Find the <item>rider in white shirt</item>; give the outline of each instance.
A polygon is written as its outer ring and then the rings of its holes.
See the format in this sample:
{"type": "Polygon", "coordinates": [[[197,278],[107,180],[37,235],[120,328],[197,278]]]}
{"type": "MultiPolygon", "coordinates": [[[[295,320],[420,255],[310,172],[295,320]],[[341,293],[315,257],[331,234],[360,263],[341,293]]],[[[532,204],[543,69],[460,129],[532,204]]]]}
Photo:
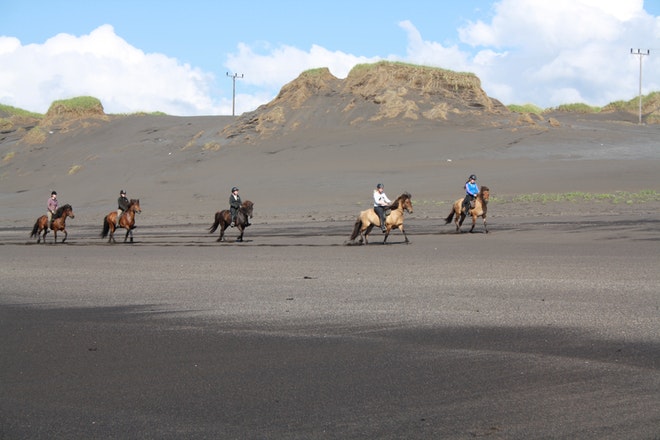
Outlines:
{"type": "Polygon", "coordinates": [[[384,192],[384,186],[382,183],[378,183],[376,188],[373,193],[374,203],[374,210],[379,217],[381,229],[384,233],[386,231],[385,222],[385,210],[391,206],[392,202],[384,192]]]}

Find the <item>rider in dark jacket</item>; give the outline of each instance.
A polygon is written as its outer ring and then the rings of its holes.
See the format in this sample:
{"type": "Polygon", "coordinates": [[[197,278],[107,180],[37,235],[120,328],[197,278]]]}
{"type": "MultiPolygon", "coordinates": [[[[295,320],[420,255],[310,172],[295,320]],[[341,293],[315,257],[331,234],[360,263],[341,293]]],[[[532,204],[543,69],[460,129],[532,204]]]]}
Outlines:
{"type": "Polygon", "coordinates": [[[119,227],[119,221],[121,217],[122,214],[127,210],[129,205],[129,201],[126,196],[126,192],[122,189],[121,191],[120,189],[120,195],[118,199],[118,204],[116,220],[116,227],[119,227]]]}
{"type": "MultiPolygon", "coordinates": [[[[241,199],[238,193],[239,189],[236,187],[232,187],[231,194],[229,200],[230,206],[231,222],[230,227],[234,227],[236,223],[236,218],[240,207],[241,207],[242,203],[241,199]]],[[[245,222],[245,227],[250,226],[250,224],[248,219],[246,215],[245,222]]]]}

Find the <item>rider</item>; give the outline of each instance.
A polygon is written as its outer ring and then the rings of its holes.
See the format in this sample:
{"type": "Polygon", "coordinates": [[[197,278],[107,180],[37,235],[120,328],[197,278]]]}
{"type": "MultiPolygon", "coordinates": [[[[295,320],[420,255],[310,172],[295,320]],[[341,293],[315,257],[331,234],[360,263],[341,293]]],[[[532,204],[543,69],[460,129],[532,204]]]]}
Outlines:
{"type": "Polygon", "coordinates": [[[57,210],[58,206],[57,193],[56,191],[52,191],[47,203],[47,212],[48,224],[50,227],[53,217],[53,216],[57,210]]]}
{"type": "Polygon", "coordinates": [[[374,210],[379,217],[382,232],[386,232],[385,219],[385,210],[390,207],[391,203],[392,203],[384,192],[384,186],[382,183],[378,183],[376,188],[373,193],[374,203],[374,210]]]}
{"type": "Polygon", "coordinates": [[[475,174],[471,174],[465,184],[466,195],[463,201],[463,207],[465,211],[465,216],[469,215],[469,211],[471,208],[471,204],[476,198],[479,192],[478,184],[477,186],[476,181],[477,178],[475,174]]]}
{"type": "MultiPolygon", "coordinates": [[[[240,206],[241,208],[242,203],[241,199],[239,195],[239,188],[235,187],[232,187],[230,196],[229,200],[230,206],[231,222],[230,227],[234,227],[236,224],[237,216],[240,206]]],[[[250,226],[249,220],[246,215],[245,222],[245,227],[250,226]]]]}
{"type": "Polygon", "coordinates": [[[116,228],[120,227],[119,226],[119,222],[122,215],[128,208],[129,204],[129,200],[127,199],[125,190],[121,189],[123,190],[120,190],[120,195],[118,199],[118,204],[116,220],[116,228]]]}

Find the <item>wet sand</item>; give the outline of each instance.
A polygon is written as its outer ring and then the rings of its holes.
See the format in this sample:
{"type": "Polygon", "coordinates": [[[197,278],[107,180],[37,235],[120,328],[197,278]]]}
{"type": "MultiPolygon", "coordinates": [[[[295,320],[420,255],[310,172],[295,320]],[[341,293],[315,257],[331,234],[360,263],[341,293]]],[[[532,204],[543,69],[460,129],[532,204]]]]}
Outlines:
{"type": "MultiPolygon", "coordinates": [[[[352,221],[255,224],[246,231],[246,242],[234,243],[235,231],[229,229],[227,241],[219,244],[202,223],[169,227],[150,225],[136,228],[134,244],[106,245],[94,225],[78,225],[65,245],[26,245],[25,230],[2,230],[3,243],[0,374],[0,423],[3,438],[591,438],[656,438],[660,433],[660,383],[659,262],[660,217],[642,206],[636,212],[587,216],[494,217],[486,235],[479,222],[473,234],[457,234],[437,218],[417,219],[414,213],[406,218],[409,246],[397,231],[389,237],[390,245],[345,246],[352,221]]],[[[378,231],[371,241],[383,239],[378,231]]]]}

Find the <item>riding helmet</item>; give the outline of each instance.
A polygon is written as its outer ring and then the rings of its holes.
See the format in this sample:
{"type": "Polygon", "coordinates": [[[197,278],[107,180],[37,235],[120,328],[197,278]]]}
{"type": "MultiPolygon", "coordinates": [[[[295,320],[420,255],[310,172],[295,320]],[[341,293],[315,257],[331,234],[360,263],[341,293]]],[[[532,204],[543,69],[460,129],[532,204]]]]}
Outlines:
{"type": "Polygon", "coordinates": [[[121,189],[123,190],[120,190],[120,195],[125,195],[126,194],[125,190],[121,189]]]}
{"type": "Polygon", "coordinates": [[[57,195],[57,192],[56,191],[52,191],[51,193],[51,197],[53,195],[57,195]]]}
{"type": "Polygon", "coordinates": [[[232,187],[231,193],[232,192],[237,191],[240,189],[236,187],[232,187]]]}
{"type": "Polygon", "coordinates": [[[473,174],[469,176],[469,179],[473,179],[476,180],[477,178],[477,176],[473,174]]]}
{"type": "Polygon", "coordinates": [[[382,183],[378,183],[377,186],[377,188],[384,188],[384,185],[382,183]]]}

